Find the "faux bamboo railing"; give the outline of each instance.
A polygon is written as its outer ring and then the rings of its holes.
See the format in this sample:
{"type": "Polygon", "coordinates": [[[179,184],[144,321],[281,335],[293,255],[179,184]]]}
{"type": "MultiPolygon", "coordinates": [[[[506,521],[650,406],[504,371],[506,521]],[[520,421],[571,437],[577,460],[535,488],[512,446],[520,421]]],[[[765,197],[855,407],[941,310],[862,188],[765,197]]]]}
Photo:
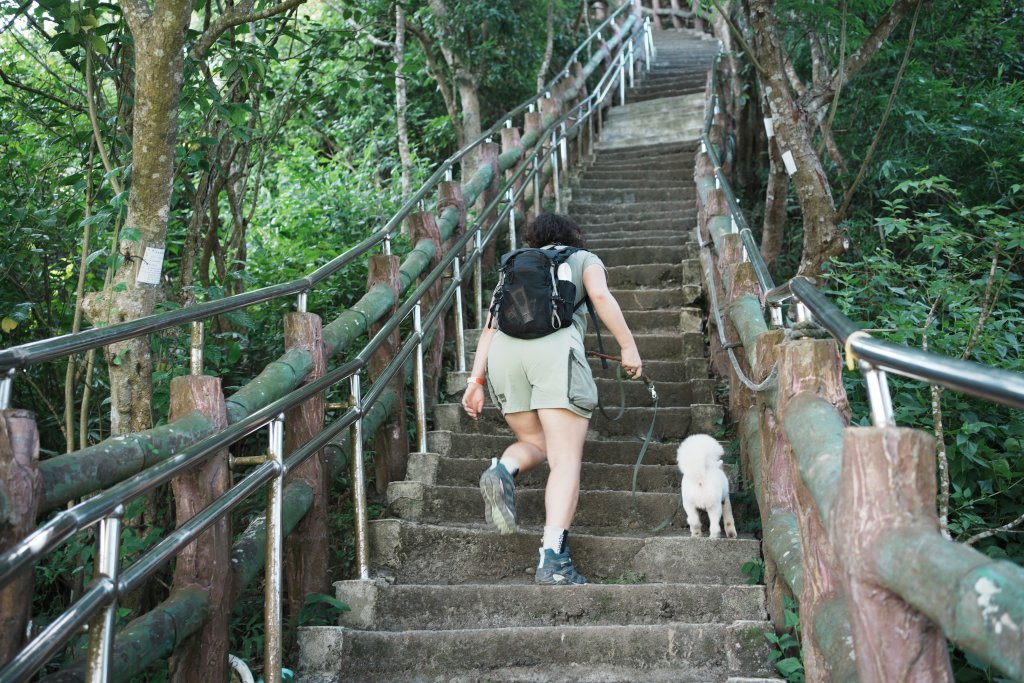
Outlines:
{"type": "Polygon", "coordinates": [[[402,425],[404,375],[414,366],[418,447],[425,449],[427,396],[436,396],[446,316],[452,313],[459,367],[464,367],[462,336],[464,272],[474,271],[472,294],[478,323],[483,315],[480,267],[494,252],[498,231],[506,231],[514,248],[518,223],[552,199],[557,210],[568,169],[588,154],[616,89],[621,99],[641,62],[649,62],[647,27],[631,5],[622,5],[595,30],[543,93],[509,113],[476,141],[448,159],[386,226],[306,278],[172,313],[0,351],[0,498],[16,503],[17,534],[0,545],[0,597],[6,628],[0,653],[0,682],[23,680],[39,669],[88,622],[90,641],[88,656],[47,681],[126,679],[162,658],[176,657],[175,680],[223,680],[226,674],[226,621],[237,593],[264,569],[266,575],[264,676],[268,682],[281,680],[282,564],[293,617],[308,593],[327,590],[325,487],[350,463],[356,511],[357,561],[362,578],[368,578],[362,442],[379,431],[377,472],[379,482],[403,475],[409,448],[402,425]],[[38,463],[38,439],[31,414],[7,408],[16,369],[184,323],[194,324],[193,375],[173,380],[170,424],[38,463]],[[278,297],[298,294],[297,311],[285,317],[286,353],[231,397],[222,396],[219,378],[201,376],[202,319],[278,297]],[[99,548],[94,580],[82,598],[22,648],[18,634],[30,617],[32,565],[77,532],[98,524],[99,548]],[[120,568],[117,555],[125,503],[169,481],[174,488],[179,527],[128,567],[120,568]],[[367,294],[327,326],[305,309],[309,288],[363,255],[370,260],[367,294]],[[173,592],[158,608],[134,620],[114,638],[116,601],[176,556],[173,592]],[[268,509],[232,544],[228,514],[241,500],[268,486],[268,509]],[[266,427],[269,432],[267,456],[232,462],[224,449],[266,427]],[[346,380],[350,396],[342,414],[324,427],[324,391],[346,380]],[[401,260],[390,254],[390,236],[405,222],[416,246],[401,260]],[[365,332],[371,341],[348,362],[328,371],[326,360],[345,351],[365,332]],[[452,182],[452,168],[468,160],[477,169],[461,183],[452,182]],[[36,517],[92,494],[90,499],[63,510],[35,529],[36,517]],[[435,212],[415,210],[434,190],[439,194],[435,212]],[[232,486],[231,466],[254,466],[232,486]],[[402,339],[399,327],[411,317],[413,330],[402,339]],[[522,136],[512,120],[521,115],[525,126],[522,136]],[[360,376],[366,371],[371,382],[364,393],[360,376]],[[489,139],[501,132],[501,149],[489,139]],[[477,205],[469,226],[467,206],[477,205]]]}
{"type": "Polygon", "coordinates": [[[992,560],[972,548],[941,536],[936,511],[935,440],[929,433],[895,426],[885,374],[893,372],[1024,409],[1024,376],[899,346],[862,333],[803,277],[775,288],[729,186],[730,169],[723,142],[733,129],[719,105],[718,73],[712,72],[703,149],[695,163],[700,237],[705,244],[704,263],[713,310],[710,335],[714,367],[730,380],[730,412],[740,436],[743,474],[753,484],[762,518],[765,577],[772,617],[781,628],[783,595],[799,597],[805,673],[808,681],[952,681],[946,639],[997,668],[1013,680],[1024,680],[1024,569],[1012,562],[992,560]],[[862,371],[867,386],[874,427],[852,427],[842,380],[841,346],[862,371]],[[783,325],[783,304],[796,321],[783,325]]]}

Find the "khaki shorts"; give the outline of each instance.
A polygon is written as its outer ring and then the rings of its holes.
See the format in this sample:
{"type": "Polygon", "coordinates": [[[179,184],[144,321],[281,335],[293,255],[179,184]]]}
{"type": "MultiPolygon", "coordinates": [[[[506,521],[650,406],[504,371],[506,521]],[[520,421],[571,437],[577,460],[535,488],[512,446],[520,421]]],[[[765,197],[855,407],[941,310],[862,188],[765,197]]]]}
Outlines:
{"type": "Polygon", "coordinates": [[[597,403],[597,389],[583,347],[570,326],[538,339],[527,340],[519,339],[497,332],[492,340],[488,355],[487,383],[491,399],[505,414],[547,408],[565,408],[582,417],[590,418],[597,403]]]}

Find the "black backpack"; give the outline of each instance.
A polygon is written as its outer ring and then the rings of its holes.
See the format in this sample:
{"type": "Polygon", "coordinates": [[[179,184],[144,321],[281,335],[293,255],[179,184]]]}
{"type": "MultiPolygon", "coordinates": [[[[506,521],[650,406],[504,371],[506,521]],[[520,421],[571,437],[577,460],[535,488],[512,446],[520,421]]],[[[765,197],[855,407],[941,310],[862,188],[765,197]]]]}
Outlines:
{"type": "Polygon", "coordinates": [[[577,302],[577,289],[571,279],[558,279],[558,270],[578,248],[564,247],[560,249],[550,248],[526,248],[515,250],[502,257],[498,283],[490,310],[493,322],[499,330],[510,336],[522,339],[533,339],[545,336],[572,324],[573,314],[585,302],[598,334],[598,347],[602,347],[598,321],[590,301],[585,295],[577,302]]]}

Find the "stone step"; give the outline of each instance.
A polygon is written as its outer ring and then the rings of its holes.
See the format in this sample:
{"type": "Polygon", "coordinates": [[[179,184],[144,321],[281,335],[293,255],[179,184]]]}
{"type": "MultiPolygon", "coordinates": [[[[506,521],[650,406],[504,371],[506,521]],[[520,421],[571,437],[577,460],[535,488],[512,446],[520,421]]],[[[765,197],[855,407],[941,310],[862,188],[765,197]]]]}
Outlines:
{"type": "MultiPolygon", "coordinates": [[[[647,434],[654,420],[653,438],[658,441],[681,440],[692,433],[714,433],[719,428],[724,412],[722,406],[715,404],[694,404],[686,407],[676,406],[659,407],[656,416],[653,408],[646,406],[631,406],[626,408],[621,418],[616,421],[607,420],[598,410],[591,418],[590,428],[604,436],[627,437],[642,437],[647,434]]],[[[435,406],[434,417],[434,429],[485,434],[511,434],[499,410],[486,404],[476,420],[469,418],[465,413],[460,403],[440,403],[435,406]]]]}
{"type": "Polygon", "coordinates": [[[613,163],[603,163],[599,162],[587,168],[580,176],[583,181],[587,181],[591,179],[605,181],[626,181],[661,183],[668,181],[692,182],[692,174],[693,164],[692,159],[680,158],[659,162],[657,166],[645,164],[641,161],[625,161],[613,163]]]}
{"type": "Polygon", "coordinates": [[[569,206],[569,211],[575,216],[583,216],[596,215],[600,216],[617,215],[625,215],[636,216],[639,221],[642,217],[668,212],[676,213],[685,211],[696,212],[696,206],[692,191],[686,189],[682,194],[669,196],[659,195],[656,199],[646,200],[623,196],[615,197],[604,195],[587,198],[574,198],[569,206]]]}
{"type": "Polygon", "coordinates": [[[656,287],[679,283],[692,284],[701,284],[703,275],[700,262],[692,258],[678,263],[669,264],[663,263],[654,263],[642,265],[633,265],[613,266],[608,268],[607,279],[609,286],[614,288],[637,287],[656,287]]]}
{"type": "MultiPolygon", "coordinates": [[[[660,247],[650,247],[646,246],[621,248],[600,255],[605,266],[610,268],[615,266],[648,263],[680,262],[686,259],[694,258],[693,250],[688,250],[687,246],[666,246],[660,247]]],[[[692,247],[699,249],[698,245],[693,243],[692,247]]],[[[681,305],[677,303],[673,305],[681,305]]]]}
{"type": "Polygon", "coordinates": [[[688,154],[692,159],[700,144],[696,142],[678,142],[674,143],[663,143],[641,144],[605,152],[599,155],[599,163],[612,163],[620,161],[644,161],[655,162],[660,161],[662,157],[674,157],[688,154]]]}
{"type": "Polygon", "coordinates": [[[612,293],[623,311],[644,310],[667,308],[675,306],[692,306],[698,303],[702,296],[703,290],[702,286],[694,285],[684,285],[679,287],[668,288],[632,289],[612,289],[612,293]]]}
{"type": "MultiPolygon", "coordinates": [[[[490,457],[495,457],[514,441],[512,435],[476,434],[439,430],[427,432],[427,449],[442,458],[469,459],[485,458],[483,464],[488,466],[490,457]]],[[[584,463],[616,465],[633,465],[642,441],[641,436],[628,439],[622,438],[593,438],[589,434],[584,446],[584,463]]],[[[664,442],[652,442],[645,455],[644,464],[652,466],[675,467],[678,441],[664,442]]]]}
{"type": "Polygon", "coordinates": [[[699,256],[698,245],[695,232],[696,222],[696,215],[689,216],[685,215],[675,216],[665,219],[638,221],[626,218],[616,221],[583,225],[589,243],[589,239],[620,239],[631,235],[637,237],[654,237],[671,236],[680,233],[689,236],[684,242],[692,242],[693,250],[689,253],[684,250],[684,258],[695,258],[699,256]]]}
{"type": "Polygon", "coordinates": [[[587,242],[589,247],[596,252],[607,249],[615,249],[627,246],[682,246],[691,240],[687,231],[679,230],[666,234],[634,236],[634,233],[625,233],[621,236],[613,236],[592,238],[588,237],[587,242]]]}
{"type": "MultiPolygon", "coordinates": [[[[583,487],[579,493],[579,502],[573,521],[573,529],[578,532],[603,533],[625,532],[631,529],[652,529],[671,518],[671,526],[665,531],[688,532],[685,514],[679,507],[679,492],[650,492],[638,491],[635,495],[629,490],[590,490],[583,487]]],[[[388,517],[430,524],[456,524],[470,525],[484,523],[484,503],[478,486],[437,486],[406,480],[389,484],[386,496],[388,517]]],[[[542,529],[545,519],[545,490],[541,488],[519,488],[516,493],[516,506],[520,528],[542,529]]]]}
{"type": "Polygon", "coordinates": [[[766,621],[737,621],[730,624],[587,625],[386,632],[357,630],[325,626],[302,628],[299,637],[301,667],[297,677],[305,683],[321,683],[358,680],[368,683],[391,681],[466,683],[473,681],[530,681],[537,683],[560,681],[674,681],[679,683],[720,680],[736,674],[755,675],[766,673],[769,648],[763,633],[771,627],[766,621]]]}
{"type": "MultiPolygon", "coordinates": [[[[536,568],[540,527],[502,536],[484,525],[433,525],[391,518],[370,521],[370,575],[394,579],[397,584],[453,584],[503,582],[520,583],[531,578],[536,568]]],[[[631,575],[633,582],[650,583],[677,582],[681,576],[691,583],[746,584],[741,565],[760,555],[758,541],[751,538],[725,538],[691,537],[688,530],[669,531],[653,536],[645,529],[608,535],[571,533],[569,541],[575,564],[592,583],[600,583],[631,575]]]]}
{"type": "Polygon", "coordinates": [[[702,125],[693,125],[672,130],[642,134],[636,130],[627,130],[620,133],[616,132],[602,136],[601,140],[595,144],[595,149],[599,151],[615,148],[639,142],[654,142],[667,139],[680,140],[699,140],[703,131],[702,125]]]}
{"type": "MultiPolygon", "coordinates": [[[[658,211],[642,207],[624,207],[620,209],[604,210],[584,210],[570,205],[568,213],[574,220],[582,225],[588,234],[625,222],[632,222],[653,227],[663,227],[666,223],[692,225],[696,222],[697,212],[695,204],[687,202],[678,209],[663,211],[658,211]]],[[[643,263],[639,259],[632,263],[643,263]]]]}
{"type": "MultiPolygon", "coordinates": [[[[590,462],[588,458],[589,443],[585,448],[581,477],[581,488],[590,491],[631,491],[634,472],[636,470],[637,490],[654,493],[679,493],[681,475],[676,464],[657,465],[648,463],[650,446],[644,456],[644,463],[638,469],[634,466],[643,442],[624,442],[615,455],[622,462],[615,464],[590,462]]],[[[501,449],[481,450],[472,457],[459,458],[443,456],[437,453],[410,453],[407,480],[429,485],[478,487],[480,475],[490,466],[491,458],[500,456],[505,447],[513,442],[512,438],[506,438],[501,449]]],[[[516,480],[517,490],[542,489],[546,484],[549,469],[545,465],[519,475],[516,480]]],[[[731,464],[727,464],[731,479],[736,475],[736,468],[731,464]]]]}
{"type": "MultiPolygon", "coordinates": [[[[658,101],[650,101],[639,103],[630,103],[627,91],[627,104],[611,108],[607,117],[608,122],[624,119],[634,120],[649,117],[662,118],[666,116],[680,117],[695,113],[703,117],[705,105],[704,95],[667,96],[658,101]]],[[[696,76],[672,76],[666,74],[642,81],[632,92],[638,92],[646,90],[676,88],[681,86],[688,87],[697,82],[703,85],[702,79],[696,76]]]]}
{"type": "Polygon", "coordinates": [[[607,206],[643,204],[664,209],[673,208],[664,205],[668,203],[694,202],[696,198],[696,188],[691,184],[675,188],[638,189],[624,189],[618,190],[604,189],[594,190],[580,189],[573,193],[572,206],[607,206]]]}
{"type": "Polygon", "coordinates": [[[673,173],[660,180],[652,177],[637,178],[629,177],[623,178],[611,174],[607,177],[592,177],[588,175],[582,175],[572,192],[574,200],[581,195],[593,194],[597,196],[608,191],[616,191],[624,193],[636,190],[641,190],[647,192],[669,192],[693,190],[693,180],[687,178],[681,173],[677,174],[673,173]]]}
{"type": "Polygon", "coordinates": [[[674,622],[695,623],[730,623],[734,621],[765,621],[767,617],[764,586],[680,583],[658,584],[589,584],[568,591],[553,602],[550,588],[530,584],[412,585],[389,585],[380,579],[373,581],[339,581],[334,584],[336,597],[352,609],[340,615],[340,626],[357,629],[397,631],[562,626],[584,623],[591,625],[654,625],[674,622]]]}

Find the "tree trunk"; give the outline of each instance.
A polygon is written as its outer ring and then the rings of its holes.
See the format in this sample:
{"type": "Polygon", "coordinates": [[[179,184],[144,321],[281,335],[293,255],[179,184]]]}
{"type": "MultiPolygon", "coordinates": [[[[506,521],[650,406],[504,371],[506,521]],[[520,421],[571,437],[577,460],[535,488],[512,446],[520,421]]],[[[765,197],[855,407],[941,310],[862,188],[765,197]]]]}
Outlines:
{"type": "MultiPolygon", "coordinates": [[[[159,276],[169,216],[177,127],[178,101],[183,78],[185,33],[191,16],[192,3],[187,0],[158,0],[153,10],[141,2],[126,3],[125,11],[135,47],[135,79],[132,127],[132,183],[129,194],[126,223],[121,235],[120,251],[124,259],[106,292],[89,294],[84,309],[93,324],[102,325],[136,319],[151,314],[160,295],[159,276]],[[149,249],[147,268],[155,271],[155,276],[147,277],[140,270],[149,249]]],[[[152,362],[149,338],[143,337],[107,346],[110,379],[112,431],[118,435],[151,428],[152,362]]]]}
{"type": "Polygon", "coordinates": [[[396,117],[398,149],[402,167],[401,172],[402,202],[406,201],[412,193],[412,175],[413,165],[410,147],[407,120],[407,91],[404,73],[405,34],[406,24],[405,10],[400,4],[396,4],[396,35],[394,44],[396,117]]]}
{"type": "Polygon", "coordinates": [[[792,178],[804,219],[804,236],[803,251],[799,270],[800,274],[813,275],[820,273],[825,260],[846,250],[846,241],[835,222],[835,206],[829,183],[814,148],[810,133],[814,130],[794,101],[784,67],[785,61],[776,24],[774,0],[750,0],[750,21],[758,60],[764,69],[760,76],[763,91],[766,95],[774,122],[775,136],[785,159],[788,155],[787,171],[792,178]]]}

